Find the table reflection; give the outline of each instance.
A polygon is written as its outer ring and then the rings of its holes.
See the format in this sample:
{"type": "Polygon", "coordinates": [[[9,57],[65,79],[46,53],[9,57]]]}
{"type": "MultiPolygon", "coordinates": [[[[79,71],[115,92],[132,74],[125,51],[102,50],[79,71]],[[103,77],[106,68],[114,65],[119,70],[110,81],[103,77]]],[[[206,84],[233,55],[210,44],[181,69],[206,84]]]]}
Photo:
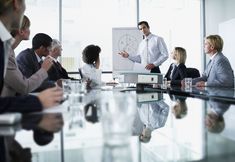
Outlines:
{"type": "Polygon", "coordinates": [[[150,141],[151,137],[151,134],[153,130],[160,128],[164,126],[169,112],[169,106],[162,100],[158,101],[157,101],[149,103],[138,103],[137,106],[138,106],[133,125],[132,130],[132,134],[134,135],[138,135],[140,140],[140,141],[145,143],[150,141]]]}

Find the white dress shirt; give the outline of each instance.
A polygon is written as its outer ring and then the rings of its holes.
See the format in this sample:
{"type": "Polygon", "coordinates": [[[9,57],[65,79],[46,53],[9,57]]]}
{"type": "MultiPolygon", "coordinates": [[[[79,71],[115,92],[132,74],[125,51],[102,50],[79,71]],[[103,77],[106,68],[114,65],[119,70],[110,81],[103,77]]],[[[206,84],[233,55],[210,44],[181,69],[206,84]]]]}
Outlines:
{"type": "Polygon", "coordinates": [[[4,67],[4,76],[5,76],[7,64],[8,64],[8,59],[10,55],[13,51],[12,50],[11,44],[12,45],[14,41],[14,39],[4,25],[0,20],[0,39],[2,40],[4,47],[4,60],[5,64],[4,67]]]}
{"type": "Polygon", "coordinates": [[[145,39],[143,39],[139,45],[137,53],[137,55],[132,55],[130,54],[128,58],[133,61],[136,62],[140,63],[144,63],[145,61],[145,59],[148,64],[153,64],[156,66],[160,66],[168,57],[168,51],[165,43],[162,37],[160,37],[156,35],[150,33],[145,39]],[[146,58],[146,50],[147,52],[147,61],[146,58]],[[147,47],[147,51],[146,49],[147,47]]]}
{"type": "Polygon", "coordinates": [[[96,69],[96,67],[92,64],[86,64],[82,67],[81,71],[82,69],[82,73],[84,77],[84,79],[90,79],[91,81],[91,87],[98,86],[96,85],[100,85],[102,84],[101,79],[101,75],[102,71],[100,69],[96,69]]]}

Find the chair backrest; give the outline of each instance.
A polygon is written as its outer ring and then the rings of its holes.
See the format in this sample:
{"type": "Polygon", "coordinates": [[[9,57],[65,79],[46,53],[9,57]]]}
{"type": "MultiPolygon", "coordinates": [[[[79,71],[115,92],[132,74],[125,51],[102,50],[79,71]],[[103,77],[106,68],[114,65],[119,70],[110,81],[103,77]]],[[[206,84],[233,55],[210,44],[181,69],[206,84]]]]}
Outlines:
{"type": "Polygon", "coordinates": [[[78,69],[81,79],[83,79],[83,76],[81,68],[78,69]]]}
{"type": "Polygon", "coordinates": [[[194,68],[187,68],[187,77],[194,78],[200,77],[200,73],[198,69],[194,68]]]}

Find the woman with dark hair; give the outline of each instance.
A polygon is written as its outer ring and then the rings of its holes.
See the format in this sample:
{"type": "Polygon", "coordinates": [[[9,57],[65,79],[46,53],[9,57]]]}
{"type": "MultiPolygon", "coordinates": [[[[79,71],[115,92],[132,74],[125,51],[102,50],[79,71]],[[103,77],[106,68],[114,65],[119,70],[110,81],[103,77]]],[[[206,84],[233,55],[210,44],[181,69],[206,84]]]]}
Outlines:
{"type": "Polygon", "coordinates": [[[95,45],[89,45],[83,50],[82,55],[83,62],[86,64],[82,67],[82,74],[84,78],[83,79],[87,81],[89,80],[91,83],[90,82],[90,87],[92,87],[96,86],[101,85],[101,76],[100,63],[100,59],[99,55],[101,51],[101,49],[99,46],[95,45]]]}

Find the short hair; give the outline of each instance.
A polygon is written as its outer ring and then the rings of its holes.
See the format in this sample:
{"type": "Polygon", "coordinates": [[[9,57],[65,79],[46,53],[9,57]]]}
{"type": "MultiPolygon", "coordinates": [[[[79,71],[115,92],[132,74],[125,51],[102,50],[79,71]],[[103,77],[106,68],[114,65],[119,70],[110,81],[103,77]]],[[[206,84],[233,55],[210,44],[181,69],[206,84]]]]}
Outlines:
{"type": "Polygon", "coordinates": [[[101,48],[99,46],[95,45],[89,45],[86,47],[85,48],[82,53],[83,61],[88,64],[93,64],[99,57],[99,53],[101,52],[101,48]]]}
{"type": "Polygon", "coordinates": [[[52,50],[58,47],[61,47],[61,42],[60,41],[56,39],[52,39],[52,43],[51,44],[52,50]]]}
{"type": "Polygon", "coordinates": [[[150,27],[147,21],[141,21],[138,23],[138,27],[139,26],[143,24],[146,25],[147,28],[151,28],[150,27]]]}
{"type": "MultiPolygon", "coordinates": [[[[30,23],[31,25],[29,18],[25,15],[24,15],[20,29],[21,30],[23,30],[30,27],[30,23]]],[[[11,31],[11,35],[14,37],[18,34],[19,30],[15,30],[15,29],[11,31]]]]}
{"type": "Polygon", "coordinates": [[[50,132],[43,130],[39,129],[35,129],[34,131],[33,129],[33,138],[35,142],[36,143],[41,146],[43,146],[49,144],[54,138],[54,134],[51,132],[50,132]]]}
{"type": "Polygon", "coordinates": [[[32,47],[34,50],[40,48],[41,46],[46,47],[47,47],[51,46],[52,40],[52,38],[48,35],[43,33],[40,33],[36,34],[33,38],[32,43],[32,47]]]}
{"type": "MultiPolygon", "coordinates": [[[[180,100],[176,101],[178,105],[176,105],[180,107],[180,112],[175,114],[176,119],[180,119],[186,116],[187,114],[187,112],[188,108],[185,100],[183,101],[180,100]]],[[[174,108],[176,106],[175,104],[174,108]]]]}
{"type": "Polygon", "coordinates": [[[218,117],[215,121],[214,125],[212,127],[208,128],[208,131],[212,133],[220,133],[224,130],[225,126],[225,122],[223,116],[218,116],[218,117]]]}
{"type": "Polygon", "coordinates": [[[216,51],[217,49],[217,52],[222,52],[223,48],[223,39],[218,35],[210,35],[205,38],[209,41],[209,44],[213,46],[216,51]]]}
{"type": "Polygon", "coordinates": [[[184,48],[180,47],[175,47],[174,49],[177,54],[176,56],[177,60],[177,62],[178,60],[180,64],[181,63],[185,64],[187,56],[186,51],[184,48]]]}

